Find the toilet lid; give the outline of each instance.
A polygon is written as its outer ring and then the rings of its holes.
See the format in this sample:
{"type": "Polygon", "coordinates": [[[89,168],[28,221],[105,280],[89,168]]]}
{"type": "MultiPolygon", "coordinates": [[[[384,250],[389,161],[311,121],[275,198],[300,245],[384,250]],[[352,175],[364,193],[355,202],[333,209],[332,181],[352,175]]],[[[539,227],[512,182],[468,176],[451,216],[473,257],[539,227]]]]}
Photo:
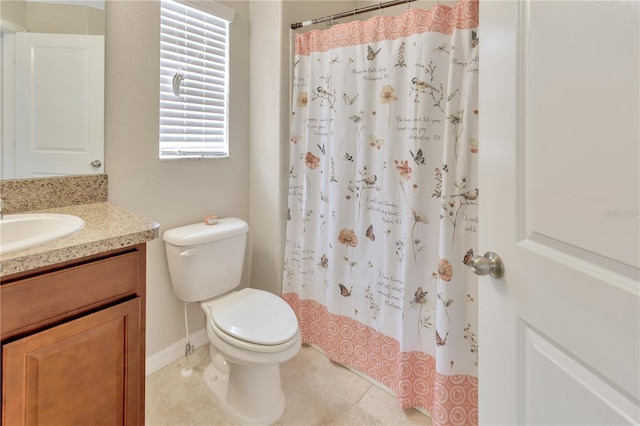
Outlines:
{"type": "Polygon", "coordinates": [[[233,337],[252,343],[266,345],[275,345],[283,343],[291,339],[296,333],[298,329],[297,319],[292,309],[283,299],[269,292],[248,288],[246,288],[216,300],[211,303],[210,319],[222,330],[233,337]]]}

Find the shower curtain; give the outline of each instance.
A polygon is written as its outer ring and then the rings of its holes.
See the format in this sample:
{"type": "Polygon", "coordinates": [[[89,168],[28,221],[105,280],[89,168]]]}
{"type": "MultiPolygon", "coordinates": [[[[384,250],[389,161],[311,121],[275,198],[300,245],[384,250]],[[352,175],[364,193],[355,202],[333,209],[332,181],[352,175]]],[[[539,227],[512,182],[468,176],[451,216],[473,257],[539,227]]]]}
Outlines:
{"type": "Polygon", "coordinates": [[[335,25],[325,30],[315,30],[295,36],[289,180],[289,203],[282,296],[296,311],[304,341],[321,347],[330,359],[363,372],[395,391],[401,408],[422,407],[431,413],[434,424],[477,424],[477,280],[464,263],[473,254],[476,244],[479,193],[477,180],[478,124],[478,1],[460,0],[454,8],[438,4],[429,11],[413,8],[396,17],[385,16],[335,25]]]}

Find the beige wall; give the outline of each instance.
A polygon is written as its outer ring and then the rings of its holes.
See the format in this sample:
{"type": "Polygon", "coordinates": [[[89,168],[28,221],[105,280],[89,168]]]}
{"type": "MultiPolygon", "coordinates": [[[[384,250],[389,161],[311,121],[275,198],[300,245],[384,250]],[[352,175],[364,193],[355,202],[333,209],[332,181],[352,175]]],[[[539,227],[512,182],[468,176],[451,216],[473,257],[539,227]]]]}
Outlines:
{"type": "Polygon", "coordinates": [[[46,33],[104,35],[104,11],[88,6],[37,2],[21,0],[2,0],[0,7],[0,17],[4,20],[20,26],[30,32],[46,33]]]}
{"type": "Polygon", "coordinates": [[[251,134],[250,215],[251,237],[251,285],[277,294],[281,293],[287,206],[289,151],[290,70],[291,24],[296,22],[343,11],[356,3],[347,1],[255,1],[251,3],[251,119],[250,124],[251,134]]]}
{"type": "MultiPolygon", "coordinates": [[[[158,160],[158,124],[159,10],[157,1],[107,1],[106,54],[106,169],[109,176],[109,197],[111,201],[161,223],[161,233],[172,227],[199,221],[209,211],[224,216],[235,216],[250,221],[249,242],[243,284],[277,293],[281,290],[287,202],[289,133],[290,24],[362,6],[369,3],[349,1],[232,1],[222,2],[237,10],[231,36],[231,158],[222,160],[186,160],[162,162],[158,160]]],[[[184,337],[183,305],[172,295],[162,240],[155,240],[148,245],[147,356],[153,355],[184,337]]],[[[204,327],[204,317],[196,305],[190,308],[190,331],[194,332],[204,327]]],[[[387,9],[387,13],[400,13],[404,7],[397,7],[395,11],[387,9]]]]}
{"type": "MultiPolygon", "coordinates": [[[[158,157],[159,59],[159,3],[155,1],[108,1],[106,11],[106,75],[105,152],[106,170],[109,176],[109,200],[160,223],[160,234],[170,228],[200,221],[208,212],[249,220],[249,2],[224,2],[237,11],[231,32],[230,158],[224,159],[159,161],[158,157]]],[[[151,356],[185,337],[182,304],[172,295],[162,239],[148,243],[147,270],[147,356],[151,356]]],[[[190,307],[191,332],[204,328],[204,317],[197,304],[190,307]]]]}

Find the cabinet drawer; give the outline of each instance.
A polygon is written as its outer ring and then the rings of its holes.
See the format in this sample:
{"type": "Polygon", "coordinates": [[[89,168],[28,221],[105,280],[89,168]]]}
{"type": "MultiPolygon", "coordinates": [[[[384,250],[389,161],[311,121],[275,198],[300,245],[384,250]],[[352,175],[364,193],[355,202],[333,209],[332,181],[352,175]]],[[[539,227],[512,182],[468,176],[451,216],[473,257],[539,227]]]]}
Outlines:
{"type": "Polygon", "coordinates": [[[25,279],[1,286],[0,293],[1,312],[0,317],[1,333],[4,338],[16,332],[28,330],[73,316],[85,310],[129,294],[135,294],[139,284],[140,266],[139,251],[134,251],[112,257],[25,279]]]}

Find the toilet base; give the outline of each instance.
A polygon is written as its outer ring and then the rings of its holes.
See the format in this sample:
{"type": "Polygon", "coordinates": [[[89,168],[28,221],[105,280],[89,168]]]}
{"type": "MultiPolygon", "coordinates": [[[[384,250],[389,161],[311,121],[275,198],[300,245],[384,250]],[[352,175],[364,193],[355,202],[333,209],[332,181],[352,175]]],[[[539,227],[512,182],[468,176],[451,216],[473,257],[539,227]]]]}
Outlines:
{"type": "Polygon", "coordinates": [[[232,420],[241,425],[267,425],[275,423],[282,415],[285,409],[285,398],[281,388],[279,364],[254,366],[229,364],[229,372],[219,370],[213,363],[206,367],[203,377],[203,383],[207,391],[225,414],[232,420]]]}

